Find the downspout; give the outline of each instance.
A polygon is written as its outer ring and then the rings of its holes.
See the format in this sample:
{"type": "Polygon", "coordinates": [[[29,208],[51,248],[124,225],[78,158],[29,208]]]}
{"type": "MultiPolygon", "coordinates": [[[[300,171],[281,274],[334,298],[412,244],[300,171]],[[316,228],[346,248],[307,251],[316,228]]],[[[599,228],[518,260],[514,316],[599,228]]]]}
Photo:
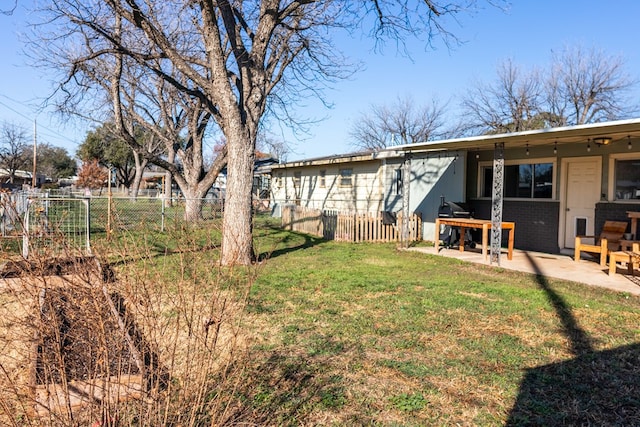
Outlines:
{"type": "Polygon", "coordinates": [[[402,233],[403,248],[408,248],[409,244],[409,237],[410,213],[410,192],[411,170],[411,152],[405,154],[403,169],[403,210],[402,233]]]}

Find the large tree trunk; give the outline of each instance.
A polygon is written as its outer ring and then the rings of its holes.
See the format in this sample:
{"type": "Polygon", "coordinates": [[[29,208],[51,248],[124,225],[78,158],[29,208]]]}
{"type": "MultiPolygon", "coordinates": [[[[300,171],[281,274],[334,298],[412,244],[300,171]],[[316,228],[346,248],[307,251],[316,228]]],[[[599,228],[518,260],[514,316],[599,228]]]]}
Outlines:
{"type": "Polygon", "coordinates": [[[199,221],[202,219],[203,197],[202,191],[197,188],[189,188],[185,189],[182,189],[183,194],[185,197],[185,205],[184,220],[191,223],[199,221]]]}
{"type": "Polygon", "coordinates": [[[233,135],[235,141],[229,140],[227,145],[228,151],[227,176],[227,183],[222,235],[222,243],[221,264],[227,266],[236,264],[243,265],[249,265],[254,259],[252,229],[252,194],[253,172],[255,152],[255,143],[248,135],[246,131],[240,130],[233,135]]]}
{"type": "Polygon", "coordinates": [[[135,173],[133,181],[131,187],[130,192],[130,196],[133,200],[137,199],[143,175],[144,170],[148,164],[147,160],[141,158],[140,154],[134,151],[133,153],[135,162],[135,173]]]}

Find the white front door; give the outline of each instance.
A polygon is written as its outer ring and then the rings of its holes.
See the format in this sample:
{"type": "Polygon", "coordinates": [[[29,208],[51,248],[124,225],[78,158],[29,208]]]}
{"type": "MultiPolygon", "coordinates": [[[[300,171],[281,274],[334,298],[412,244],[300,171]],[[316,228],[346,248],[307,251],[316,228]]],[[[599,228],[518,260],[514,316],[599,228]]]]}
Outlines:
{"type": "Polygon", "coordinates": [[[600,200],[601,190],[601,158],[583,158],[565,159],[564,164],[565,173],[563,175],[565,179],[564,204],[565,217],[564,226],[564,248],[574,248],[576,235],[594,235],[595,209],[596,203],[600,200]]]}

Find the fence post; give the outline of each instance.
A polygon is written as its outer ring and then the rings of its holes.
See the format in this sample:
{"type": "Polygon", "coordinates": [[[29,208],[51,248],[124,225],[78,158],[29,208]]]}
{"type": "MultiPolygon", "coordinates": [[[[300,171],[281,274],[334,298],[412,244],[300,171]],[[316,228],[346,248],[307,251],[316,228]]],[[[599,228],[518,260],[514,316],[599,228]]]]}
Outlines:
{"type": "MultiPolygon", "coordinates": [[[[166,198],[163,194],[163,196],[161,199],[161,232],[164,232],[165,230],[165,208],[166,198]]],[[[164,181],[164,176],[163,179],[164,181]]]]}
{"type": "Polygon", "coordinates": [[[111,168],[109,168],[109,187],[107,195],[107,199],[108,203],[107,208],[107,241],[110,241],[111,237],[111,228],[112,206],[112,202],[111,179],[111,168]]]}
{"type": "Polygon", "coordinates": [[[27,259],[29,255],[29,220],[31,200],[27,198],[27,205],[24,217],[23,232],[23,245],[22,252],[23,258],[27,259]]]}
{"type": "Polygon", "coordinates": [[[86,246],[87,254],[91,255],[92,251],[91,252],[90,239],[90,202],[89,198],[85,198],[83,201],[84,206],[85,204],[86,212],[85,218],[86,236],[86,246]]]}

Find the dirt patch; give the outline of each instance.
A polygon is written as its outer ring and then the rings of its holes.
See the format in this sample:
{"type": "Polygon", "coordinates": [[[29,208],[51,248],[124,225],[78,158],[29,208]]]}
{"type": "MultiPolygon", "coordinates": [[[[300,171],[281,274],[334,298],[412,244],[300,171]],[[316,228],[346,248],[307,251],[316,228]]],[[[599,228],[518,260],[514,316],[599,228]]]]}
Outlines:
{"type": "MultiPolygon", "coordinates": [[[[103,278],[113,275],[103,273],[94,261],[54,260],[40,270],[34,265],[14,264],[10,270],[16,279],[4,279],[0,291],[0,302],[4,307],[12,309],[11,314],[0,321],[0,336],[6,355],[0,357],[0,367],[6,375],[0,381],[0,397],[5,403],[1,409],[8,414],[18,408],[18,419],[21,411],[28,417],[35,415],[63,419],[77,419],[77,412],[85,411],[88,405],[94,413],[114,401],[141,397],[151,390],[162,386],[168,379],[166,372],[160,365],[156,354],[140,332],[133,318],[129,313],[124,298],[108,288],[103,278]],[[49,276],[44,274],[28,276],[27,272],[73,271],[77,274],[49,276]],[[14,407],[12,401],[21,403],[14,407]]],[[[0,424],[5,421],[0,415],[0,424]]]]}
{"type": "MultiPolygon", "coordinates": [[[[38,385],[54,382],[61,383],[65,381],[82,380],[120,374],[139,374],[140,370],[124,335],[131,326],[126,324],[131,319],[120,319],[112,313],[106,297],[99,288],[75,285],[67,288],[55,288],[42,291],[41,302],[41,323],[36,366],[36,381],[38,385]],[[123,322],[124,328],[120,328],[119,321],[123,322]]],[[[114,299],[118,313],[125,312],[121,299],[117,295],[109,296],[114,299]]]]}

